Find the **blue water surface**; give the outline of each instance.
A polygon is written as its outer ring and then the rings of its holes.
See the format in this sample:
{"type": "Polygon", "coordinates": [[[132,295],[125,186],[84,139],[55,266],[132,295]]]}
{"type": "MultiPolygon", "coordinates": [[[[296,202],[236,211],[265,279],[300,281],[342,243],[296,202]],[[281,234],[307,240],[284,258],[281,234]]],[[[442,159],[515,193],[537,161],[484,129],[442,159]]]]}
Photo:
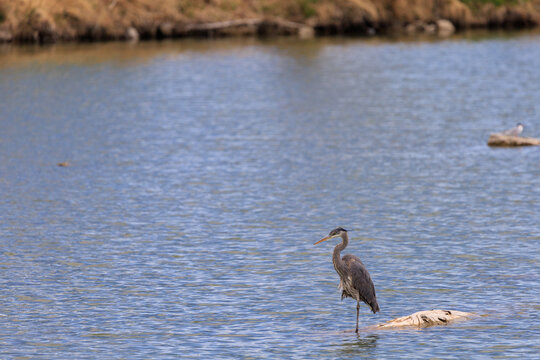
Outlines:
{"type": "Polygon", "coordinates": [[[490,134],[524,122],[524,135],[540,137],[540,35],[526,34],[512,37],[461,37],[440,41],[401,41],[378,39],[248,39],[127,44],[98,44],[3,48],[0,55],[0,358],[84,359],[195,358],[213,359],[488,358],[535,358],[540,350],[540,147],[495,149],[485,145],[490,134]],[[341,301],[330,253],[337,240],[312,246],[336,226],[351,228],[348,252],[360,256],[372,275],[381,311],[374,316],[365,305],[360,311],[361,333],[354,335],[355,301],[341,301]],[[383,331],[366,327],[421,310],[441,308],[477,313],[471,321],[419,330],[383,331]]]}

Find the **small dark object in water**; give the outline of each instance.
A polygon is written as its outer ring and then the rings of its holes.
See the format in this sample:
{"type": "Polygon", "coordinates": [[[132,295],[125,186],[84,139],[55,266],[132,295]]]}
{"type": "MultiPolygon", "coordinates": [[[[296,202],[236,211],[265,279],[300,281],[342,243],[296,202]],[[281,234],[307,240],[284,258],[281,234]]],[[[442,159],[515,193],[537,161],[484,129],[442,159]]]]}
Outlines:
{"type": "Polygon", "coordinates": [[[63,161],[65,162],[61,162],[57,164],[57,166],[62,167],[67,167],[71,165],[68,161],[63,161]]]}

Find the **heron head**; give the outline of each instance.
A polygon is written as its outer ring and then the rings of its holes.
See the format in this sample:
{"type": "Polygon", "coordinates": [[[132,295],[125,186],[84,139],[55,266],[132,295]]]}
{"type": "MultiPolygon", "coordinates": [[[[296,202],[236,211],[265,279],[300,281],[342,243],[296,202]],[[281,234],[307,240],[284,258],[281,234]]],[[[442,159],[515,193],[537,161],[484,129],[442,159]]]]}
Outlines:
{"type": "Polygon", "coordinates": [[[518,122],[516,126],[519,127],[523,128],[525,126],[523,124],[519,122],[519,124],[518,122]]]}
{"type": "Polygon", "coordinates": [[[331,231],[330,231],[329,235],[320,240],[315,243],[315,245],[327,240],[338,237],[340,237],[342,234],[347,232],[348,231],[341,227],[337,227],[339,228],[336,228],[331,231]]]}

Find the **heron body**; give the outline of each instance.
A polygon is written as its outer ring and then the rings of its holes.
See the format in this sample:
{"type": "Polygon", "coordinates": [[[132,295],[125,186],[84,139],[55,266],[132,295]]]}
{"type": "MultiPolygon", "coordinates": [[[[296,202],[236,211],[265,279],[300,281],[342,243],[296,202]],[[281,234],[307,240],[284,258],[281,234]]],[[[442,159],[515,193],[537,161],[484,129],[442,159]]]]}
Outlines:
{"type": "Polygon", "coordinates": [[[357,309],[356,332],[358,332],[358,325],[360,301],[366,303],[371,309],[375,313],[380,310],[377,302],[374,284],[368,271],[360,259],[354,255],[348,254],[341,257],[341,252],[348,246],[348,239],[347,230],[340,228],[336,228],[330,232],[328,236],[322,239],[315,244],[337,237],[342,237],[342,242],[335,247],[332,259],[334,267],[340,278],[341,299],[348,297],[355,299],[357,302],[357,309]]]}
{"type": "Polygon", "coordinates": [[[503,132],[504,135],[517,136],[518,136],[523,132],[524,126],[524,125],[520,123],[516,123],[518,124],[514,127],[503,132]]]}
{"type": "Polygon", "coordinates": [[[369,273],[359,258],[353,255],[348,254],[342,258],[349,270],[349,275],[341,278],[339,287],[342,290],[341,299],[348,297],[355,299],[355,300],[363,302],[370,306],[370,307],[374,314],[380,310],[376,298],[375,289],[369,273]],[[358,274],[354,276],[350,274],[358,274]]]}

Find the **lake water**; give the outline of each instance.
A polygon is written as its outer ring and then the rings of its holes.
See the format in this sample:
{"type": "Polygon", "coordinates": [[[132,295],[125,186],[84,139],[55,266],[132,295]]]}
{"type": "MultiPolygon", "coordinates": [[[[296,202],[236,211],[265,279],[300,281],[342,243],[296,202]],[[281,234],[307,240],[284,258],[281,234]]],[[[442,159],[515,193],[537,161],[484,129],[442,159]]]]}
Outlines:
{"type": "Polygon", "coordinates": [[[0,357],[57,359],[216,358],[325,359],[374,358],[534,358],[540,350],[540,148],[493,149],[486,146],[488,135],[524,122],[526,136],[540,137],[540,34],[522,34],[503,37],[458,37],[443,41],[327,38],[310,40],[287,39],[261,40],[246,39],[127,44],[122,43],[2,48],[0,57],[0,357]],[[388,331],[364,330],[355,335],[355,302],[349,298],[341,302],[330,254],[337,240],[312,245],[338,225],[350,229],[350,245],[344,252],[360,256],[373,276],[381,311],[375,316],[363,305],[359,318],[362,328],[422,310],[438,308],[473,312],[481,316],[467,322],[418,330],[388,331]]]}

